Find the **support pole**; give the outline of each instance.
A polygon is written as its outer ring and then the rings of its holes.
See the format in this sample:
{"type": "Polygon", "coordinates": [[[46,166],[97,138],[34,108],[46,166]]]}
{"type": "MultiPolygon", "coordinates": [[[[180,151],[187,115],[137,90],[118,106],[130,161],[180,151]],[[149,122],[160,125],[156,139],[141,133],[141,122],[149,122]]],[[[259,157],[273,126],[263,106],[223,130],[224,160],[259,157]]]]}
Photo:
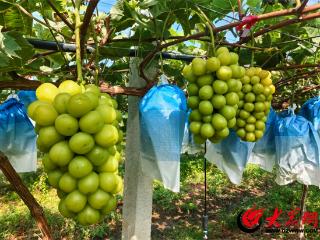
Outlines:
{"type": "MultiPolygon", "coordinates": [[[[299,225],[299,229],[304,229],[304,225],[302,221],[302,219],[303,215],[306,210],[305,202],[306,202],[307,195],[308,189],[308,185],[303,185],[303,190],[300,202],[300,214],[299,225]]],[[[304,232],[300,232],[298,235],[300,240],[305,239],[304,234],[304,232]]]]}
{"type": "MultiPolygon", "coordinates": [[[[126,146],[125,174],[124,179],[124,199],[123,214],[122,237],[123,240],[147,240],[151,239],[151,228],[153,183],[152,179],[146,176],[142,172],[140,163],[139,142],[140,135],[139,120],[139,110],[138,106],[140,98],[135,96],[128,96],[128,119],[127,123],[126,146]]],[[[130,62],[131,75],[129,81],[129,87],[145,87],[145,81],[139,77],[139,58],[133,58],[130,62]]],[[[155,75],[156,71],[155,68],[149,68],[148,75],[155,75]]]]}
{"type": "Polygon", "coordinates": [[[10,163],[7,157],[0,151],[0,168],[3,173],[17,194],[18,194],[29,209],[32,215],[35,219],[38,226],[43,235],[43,239],[45,240],[49,240],[53,239],[46,219],[42,208],[38,203],[31,193],[30,193],[28,189],[23,183],[21,179],[10,163]]]}

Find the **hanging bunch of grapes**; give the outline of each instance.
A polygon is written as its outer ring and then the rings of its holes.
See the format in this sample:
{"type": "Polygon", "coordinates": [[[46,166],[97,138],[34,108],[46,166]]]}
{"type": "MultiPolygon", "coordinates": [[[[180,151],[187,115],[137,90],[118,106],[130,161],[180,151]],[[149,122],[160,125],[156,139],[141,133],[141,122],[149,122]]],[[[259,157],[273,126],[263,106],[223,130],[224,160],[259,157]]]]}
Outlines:
{"type": "Polygon", "coordinates": [[[122,121],[121,114],[117,109],[117,102],[107,94],[101,93],[99,88],[94,85],[89,85],[82,87],[72,81],[68,80],[61,83],[59,88],[50,83],[44,83],[37,88],[36,93],[38,100],[28,106],[28,115],[36,122],[37,142],[38,149],[43,153],[42,163],[48,175],[49,184],[56,189],[60,199],[59,210],[64,217],[73,218],[83,225],[93,224],[99,222],[103,216],[116,208],[116,194],[122,191],[123,185],[122,179],[118,174],[118,166],[121,161],[121,157],[116,145],[122,141],[122,134],[118,123],[122,121]]]}
{"type": "Polygon", "coordinates": [[[182,73],[184,77],[188,82],[187,92],[189,96],[188,101],[188,105],[192,110],[190,117],[190,130],[193,134],[196,143],[204,143],[206,138],[215,143],[225,138],[229,135],[229,128],[235,127],[236,123],[236,117],[239,100],[239,93],[241,93],[242,85],[240,79],[244,77],[246,71],[243,67],[238,65],[239,58],[237,54],[229,51],[226,47],[221,47],[216,50],[216,56],[207,59],[197,58],[193,59],[192,63],[185,66],[182,73]]]}
{"type": "Polygon", "coordinates": [[[259,140],[263,136],[267,119],[271,106],[272,95],[275,91],[275,87],[272,83],[271,76],[270,72],[257,67],[252,67],[247,69],[245,75],[241,80],[243,85],[240,93],[239,94],[240,97],[239,108],[237,116],[237,122],[236,124],[237,134],[241,139],[246,141],[253,142],[259,140]]]}
{"type": "Polygon", "coordinates": [[[192,110],[189,118],[190,122],[190,130],[193,134],[196,143],[204,143],[207,138],[215,144],[229,135],[229,129],[234,128],[241,139],[247,141],[256,141],[263,136],[265,128],[265,124],[271,105],[272,95],[275,91],[275,87],[272,84],[271,73],[260,68],[250,68],[246,70],[244,67],[238,65],[239,58],[237,54],[229,51],[226,47],[221,47],[216,50],[215,57],[211,57],[207,59],[197,58],[193,59],[192,63],[185,66],[182,72],[183,76],[188,82],[188,105],[192,110]]]}

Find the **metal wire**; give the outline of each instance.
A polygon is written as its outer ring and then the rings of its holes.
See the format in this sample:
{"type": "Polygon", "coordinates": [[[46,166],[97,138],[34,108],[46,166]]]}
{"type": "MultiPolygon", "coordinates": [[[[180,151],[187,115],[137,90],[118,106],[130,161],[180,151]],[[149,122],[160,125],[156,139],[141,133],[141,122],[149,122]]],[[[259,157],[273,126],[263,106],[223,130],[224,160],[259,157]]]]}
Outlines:
{"type": "MultiPolygon", "coordinates": [[[[204,158],[204,205],[203,222],[203,235],[204,233],[203,239],[206,240],[208,239],[208,219],[207,202],[207,162],[205,156],[204,158]]],[[[204,150],[206,154],[207,149],[206,142],[204,144],[204,150]]]]}

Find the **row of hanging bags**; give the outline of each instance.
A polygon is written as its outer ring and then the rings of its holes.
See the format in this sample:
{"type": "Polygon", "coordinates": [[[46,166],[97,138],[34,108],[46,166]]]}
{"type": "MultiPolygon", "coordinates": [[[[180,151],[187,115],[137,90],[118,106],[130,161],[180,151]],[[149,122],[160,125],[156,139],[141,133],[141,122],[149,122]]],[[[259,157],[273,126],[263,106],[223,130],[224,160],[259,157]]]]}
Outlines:
{"type": "Polygon", "coordinates": [[[10,98],[0,105],[0,151],[4,153],[8,158],[10,162],[14,168],[17,172],[30,172],[36,170],[37,157],[36,140],[36,135],[34,131],[34,128],[28,116],[27,116],[24,104],[20,103],[16,98],[10,98]]]}
{"type": "MultiPolygon", "coordinates": [[[[293,109],[286,110],[278,114],[271,108],[266,125],[265,136],[255,143],[244,142],[238,138],[234,131],[231,131],[229,136],[218,144],[207,143],[207,150],[205,157],[211,162],[217,165],[219,169],[226,173],[231,182],[235,184],[240,184],[243,172],[248,163],[258,164],[263,169],[271,172],[276,165],[276,182],[281,185],[287,184],[296,180],[303,184],[320,186],[319,153],[320,139],[312,123],[302,116],[295,115],[293,109]]],[[[318,109],[309,108],[314,111],[318,109]]],[[[312,115],[320,117],[319,114],[312,115]]],[[[311,119],[314,123],[317,120],[311,119]]]]}

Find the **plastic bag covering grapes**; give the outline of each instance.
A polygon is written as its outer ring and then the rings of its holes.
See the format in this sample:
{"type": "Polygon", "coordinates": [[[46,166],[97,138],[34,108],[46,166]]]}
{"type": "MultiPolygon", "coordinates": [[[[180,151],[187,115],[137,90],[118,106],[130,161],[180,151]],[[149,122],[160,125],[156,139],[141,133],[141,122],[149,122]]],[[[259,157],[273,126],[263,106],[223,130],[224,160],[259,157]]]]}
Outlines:
{"type": "Polygon", "coordinates": [[[21,103],[23,103],[26,109],[29,105],[30,104],[34,101],[37,100],[36,96],[35,91],[31,90],[21,90],[17,92],[17,95],[21,103]]]}
{"type": "Polygon", "coordinates": [[[277,117],[277,113],[271,108],[270,113],[269,111],[268,118],[266,124],[266,128],[263,137],[255,143],[252,153],[248,162],[248,163],[257,164],[263,169],[267,171],[272,172],[274,166],[276,161],[276,155],[275,151],[276,151],[275,145],[274,124],[275,124],[277,117]]]}
{"type": "Polygon", "coordinates": [[[229,136],[221,141],[220,143],[214,144],[208,141],[207,142],[207,151],[205,155],[205,158],[212,163],[216,164],[216,165],[221,171],[225,172],[232,183],[236,184],[240,184],[242,177],[243,172],[249,159],[251,153],[255,143],[242,141],[233,130],[231,130],[229,136]]]}
{"type": "Polygon", "coordinates": [[[36,147],[36,135],[33,126],[28,117],[25,111],[24,105],[14,98],[10,98],[2,104],[0,106],[0,149],[8,158],[10,162],[14,168],[17,172],[28,172],[35,171],[36,169],[37,154],[36,147]]]}
{"type": "Polygon", "coordinates": [[[316,130],[319,134],[320,137],[320,97],[316,97],[311,99],[304,103],[299,112],[298,115],[300,115],[304,117],[311,122],[316,130]]]}
{"type": "Polygon", "coordinates": [[[276,182],[281,185],[288,184],[296,180],[301,183],[308,185],[313,185],[320,186],[319,152],[320,141],[319,136],[310,121],[301,116],[295,115],[293,109],[290,109],[288,115],[283,117],[278,117],[275,124],[275,137],[277,169],[277,173],[276,182]]]}
{"type": "Polygon", "coordinates": [[[167,84],[164,84],[159,86],[155,86],[149,90],[147,94],[142,99],[139,106],[140,116],[140,152],[142,171],[147,175],[155,179],[161,180],[165,187],[175,192],[178,192],[180,188],[180,156],[184,134],[185,124],[187,116],[187,111],[186,98],[182,90],[175,86],[167,84]]]}
{"type": "Polygon", "coordinates": [[[184,135],[183,140],[181,153],[195,154],[201,152],[203,152],[204,148],[204,144],[198,144],[194,143],[193,136],[193,134],[189,131],[189,127],[190,123],[189,120],[189,116],[191,112],[191,110],[190,108],[187,112],[187,116],[185,124],[184,135]]]}
{"type": "Polygon", "coordinates": [[[187,153],[189,149],[191,134],[189,130],[189,123],[188,119],[191,112],[191,110],[190,108],[187,112],[187,116],[185,121],[184,130],[184,134],[182,144],[181,153],[187,153]]]}

